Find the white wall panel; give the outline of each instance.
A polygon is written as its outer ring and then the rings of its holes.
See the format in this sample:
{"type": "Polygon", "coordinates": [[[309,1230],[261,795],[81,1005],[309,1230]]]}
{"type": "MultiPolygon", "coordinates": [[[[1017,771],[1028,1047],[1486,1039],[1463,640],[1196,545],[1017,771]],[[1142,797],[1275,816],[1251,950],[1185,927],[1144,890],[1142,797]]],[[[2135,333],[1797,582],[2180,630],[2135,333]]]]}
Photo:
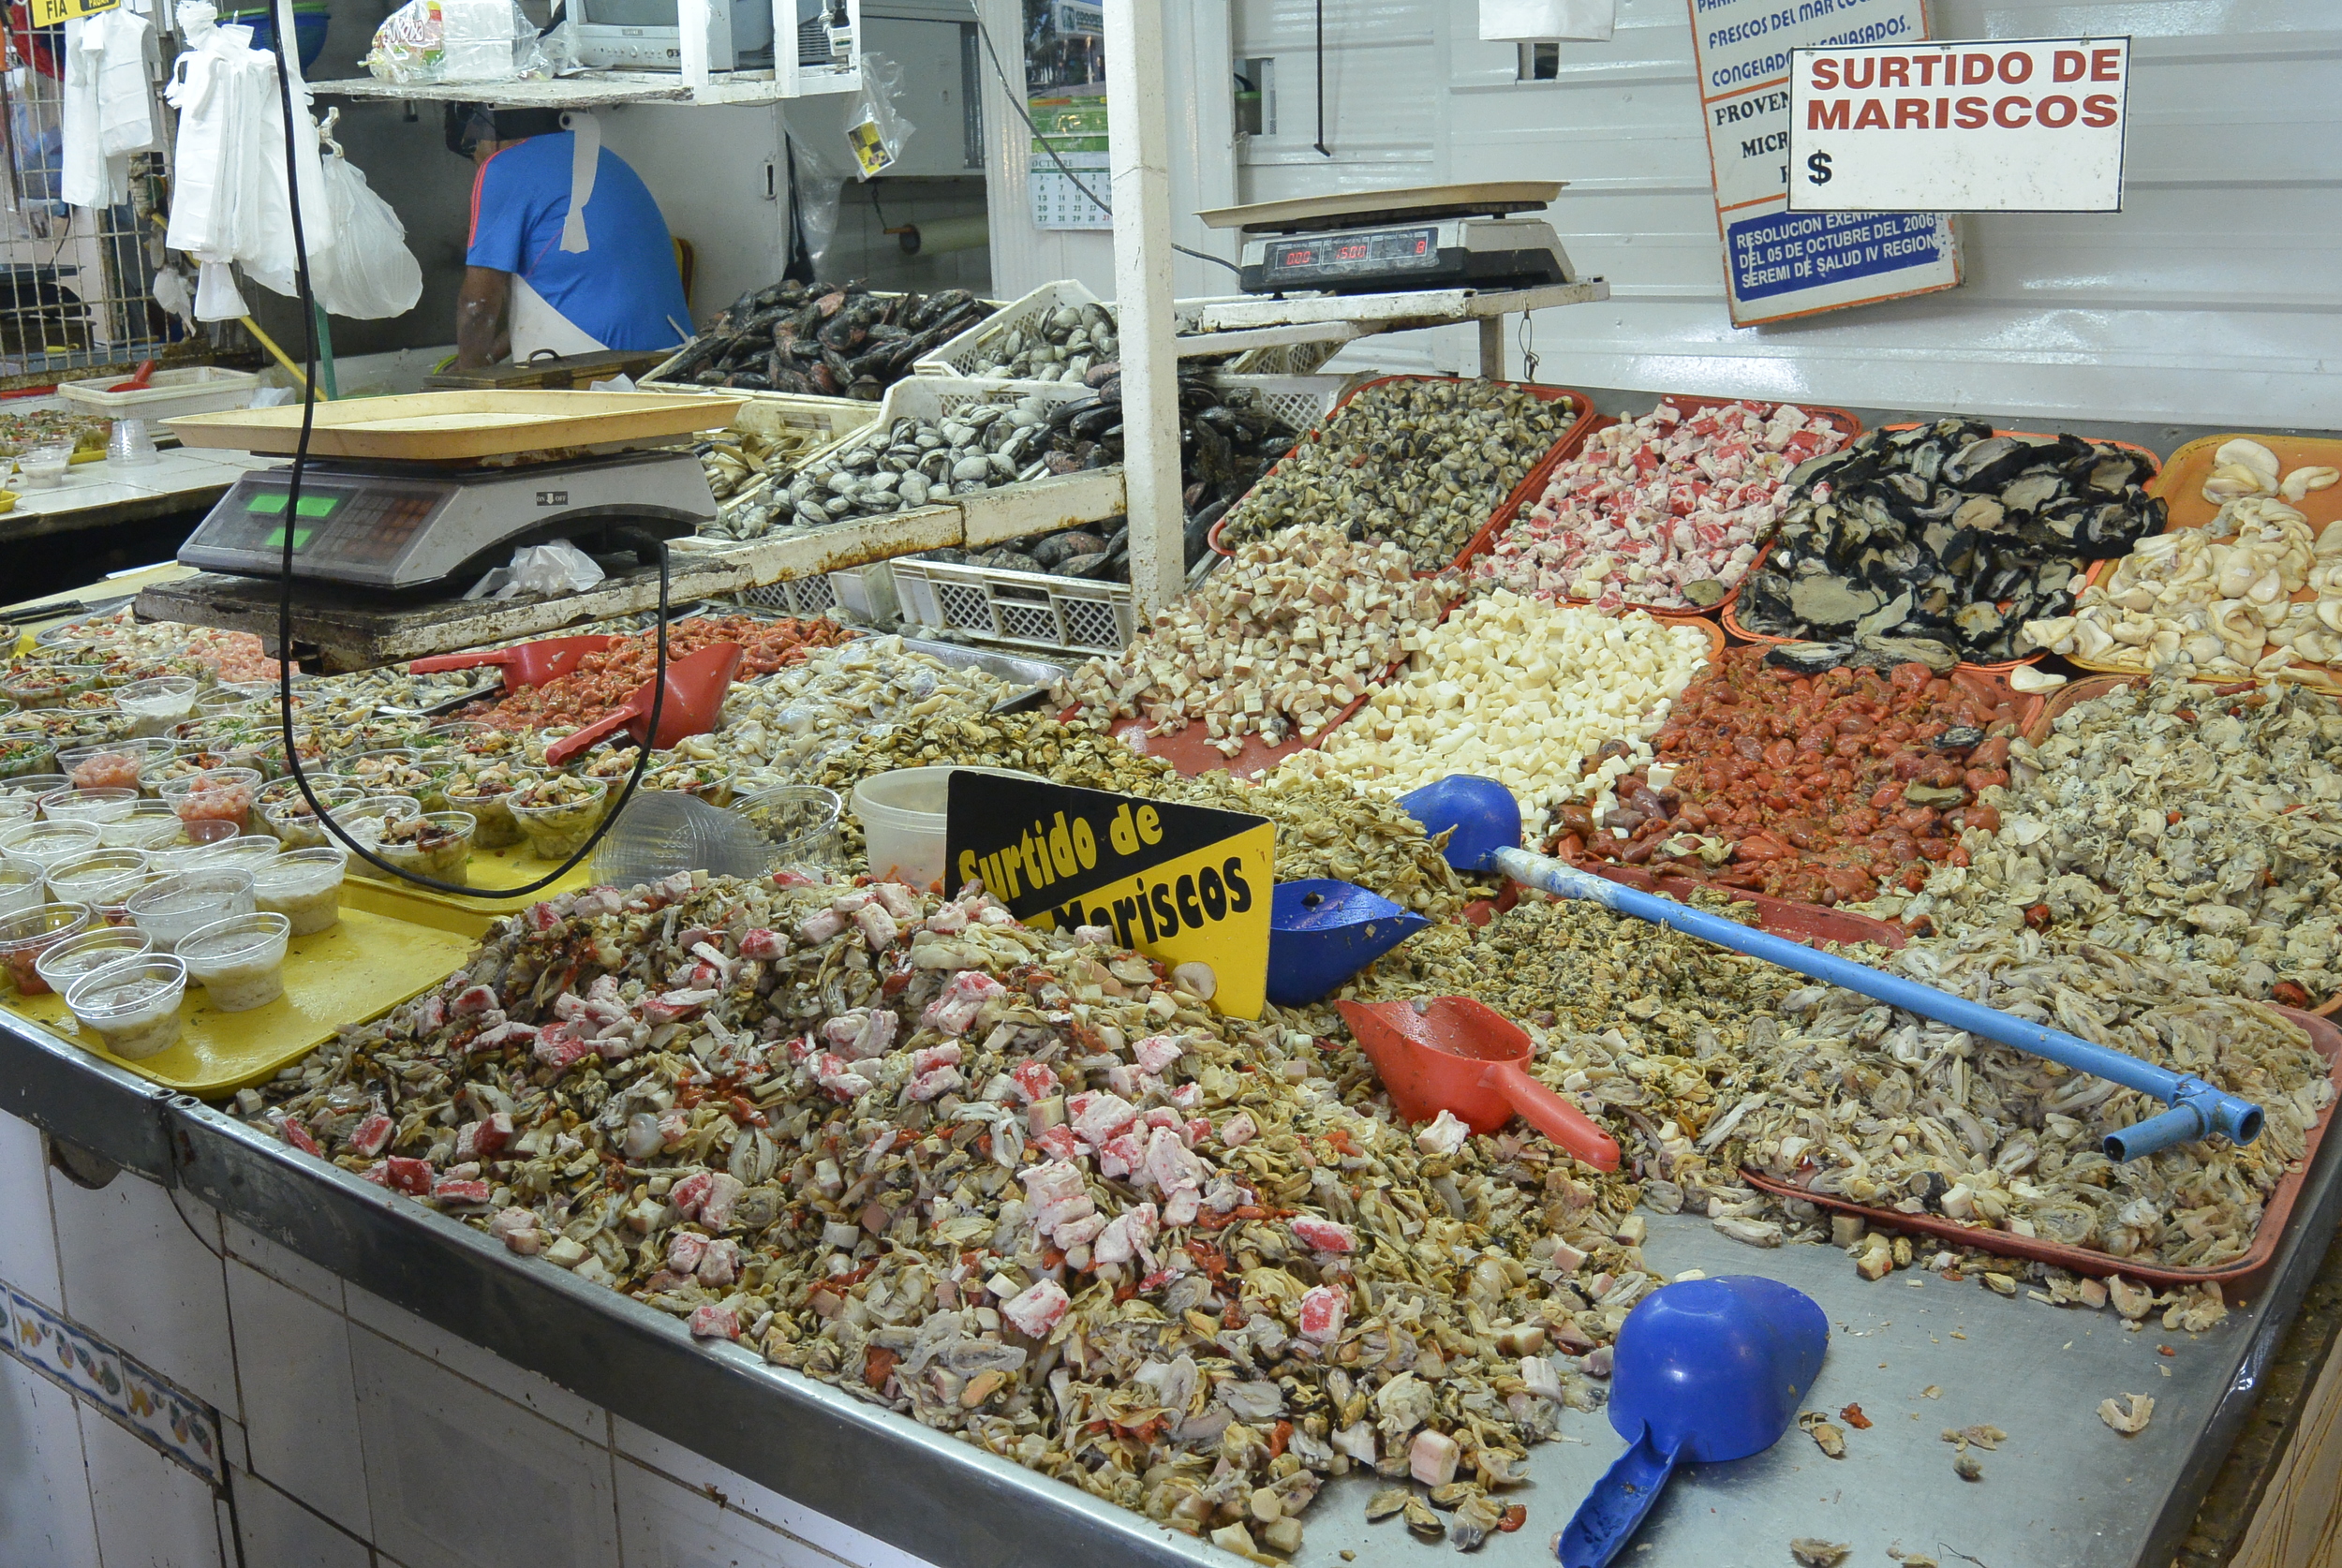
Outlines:
{"type": "MultiPolygon", "coordinates": [[[[1278,135],[1249,140],[1234,153],[1243,200],[1466,178],[1551,177],[1570,182],[1551,214],[1580,271],[1612,282],[1611,303],[1541,314],[1532,338],[1545,378],[1592,385],[1788,396],[1861,405],[1952,408],[2048,419],[2177,420],[2342,428],[2342,253],[2330,219],[2342,192],[2342,31],[2335,0],[1940,0],[1931,8],[1940,39],[2127,33],[2136,38],[2125,213],[2100,217],[1996,215],[1962,219],[1968,282],[1949,293],[1752,330],[1728,325],[1686,0],[1623,0],[1613,43],[1564,45],[1558,81],[1518,83],[1512,46],[1480,42],[1470,0],[1326,0],[1328,160],[1314,153],[1313,0],[1232,0],[1231,54],[1276,58],[1278,135]]],[[[1338,366],[1472,366],[1462,333],[1370,340],[1344,352],[1338,366]]]]}

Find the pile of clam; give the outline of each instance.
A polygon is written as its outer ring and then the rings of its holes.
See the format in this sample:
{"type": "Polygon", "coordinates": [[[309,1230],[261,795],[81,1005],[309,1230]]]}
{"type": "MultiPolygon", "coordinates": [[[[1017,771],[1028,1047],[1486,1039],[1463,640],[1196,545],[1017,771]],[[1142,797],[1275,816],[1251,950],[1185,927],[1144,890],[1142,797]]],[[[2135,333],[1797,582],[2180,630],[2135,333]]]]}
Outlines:
{"type": "MultiPolygon", "coordinates": [[[[1051,403],[1032,396],[1014,402],[978,404],[934,422],[912,416],[897,417],[881,436],[861,438],[800,470],[785,487],[775,485],[768,509],[770,523],[819,526],[861,517],[881,516],[1045,476],[1055,470],[1047,459],[1054,435],[1051,403]]],[[[1101,451],[1093,466],[1112,460],[1101,451]]]]}
{"type": "Polygon", "coordinates": [[[1570,397],[1543,398],[1519,385],[1475,378],[1401,377],[1367,386],[1292,451],[1226,514],[1220,537],[1229,547],[1305,524],[1340,525],[1355,540],[1393,543],[1406,551],[1417,570],[1445,569],[1583,411],[1570,397]]]}
{"type": "Polygon", "coordinates": [[[1114,315],[1110,307],[1095,303],[1069,303],[1014,321],[995,325],[971,347],[965,373],[971,377],[1080,382],[1092,368],[1116,362],[1119,351],[1114,315]]]}

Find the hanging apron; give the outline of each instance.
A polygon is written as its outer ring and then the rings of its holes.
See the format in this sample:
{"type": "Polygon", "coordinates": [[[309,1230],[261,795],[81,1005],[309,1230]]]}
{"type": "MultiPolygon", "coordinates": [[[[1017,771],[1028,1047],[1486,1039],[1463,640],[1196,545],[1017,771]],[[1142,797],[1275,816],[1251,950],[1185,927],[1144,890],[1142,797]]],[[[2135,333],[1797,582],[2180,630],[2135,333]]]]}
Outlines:
{"type": "MultiPolygon", "coordinates": [[[[564,357],[600,351],[608,348],[563,316],[530,285],[525,275],[512,276],[510,303],[510,342],[513,363],[524,364],[546,351],[564,357]]],[[[559,247],[565,253],[585,253],[590,248],[584,216],[595,184],[600,143],[598,122],[590,113],[573,112],[564,116],[565,125],[573,134],[573,155],[570,200],[559,247]]]]}

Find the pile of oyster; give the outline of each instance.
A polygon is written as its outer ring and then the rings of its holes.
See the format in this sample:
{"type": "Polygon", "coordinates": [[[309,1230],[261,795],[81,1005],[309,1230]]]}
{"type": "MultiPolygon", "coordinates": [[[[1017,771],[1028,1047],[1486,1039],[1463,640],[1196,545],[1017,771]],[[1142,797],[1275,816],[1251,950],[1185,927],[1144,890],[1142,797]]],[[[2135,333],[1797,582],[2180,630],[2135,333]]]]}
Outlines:
{"type": "Polygon", "coordinates": [[[2156,466],[2144,453],[2077,437],[1999,435],[1979,422],[1948,419],[1905,430],[1867,432],[1839,454],[1808,466],[1764,560],[1744,583],[1736,618],[1752,631],[1829,644],[1875,641],[1939,643],[1956,658],[1990,663],[2022,657],[2031,649],[2020,635],[2024,623],[2065,613],[2089,562],[2126,555],[2139,539],[2164,526],[2165,504],[2145,493],[2156,466]]]}

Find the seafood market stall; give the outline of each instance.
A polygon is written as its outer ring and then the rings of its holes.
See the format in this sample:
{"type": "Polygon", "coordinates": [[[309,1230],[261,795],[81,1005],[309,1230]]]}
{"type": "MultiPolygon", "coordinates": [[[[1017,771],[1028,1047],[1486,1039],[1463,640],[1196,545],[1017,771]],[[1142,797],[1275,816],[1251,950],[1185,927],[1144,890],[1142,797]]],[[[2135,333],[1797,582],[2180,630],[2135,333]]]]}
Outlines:
{"type": "MultiPolygon", "coordinates": [[[[932,1562],[1391,1562],[1454,1548],[1537,1562],[1623,1445],[1607,1418],[1622,1325],[1672,1283],[1765,1275],[1809,1295],[1830,1321],[1829,1354],[1776,1445],[1678,1477],[1637,1537],[1653,1561],[2162,1563],[2235,1539],[2250,1502],[2207,1526],[2241,1432],[2291,1416],[2260,1396],[2287,1357],[2321,1356],[2337,1315],[2311,1292],[2342,1217],[2338,1149],[2325,1137],[2342,1036],[2325,837],[2342,806],[2342,712],[2307,689],[2200,686],[2113,693],[2008,642],[2056,622],[1872,592],[1864,562],[1828,545],[1829,592],[1785,597],[1812,624],[1758,633],[1746,589],[1798,528],[1837,525],[1915,461],[1955,475],[1898,491],[1949,518],[1979,500],[2054,528],[2087,504],[2099,563],[2164,537],[2142,525],[2182,500],[2176,451],[2221,435],[2193,473],[2273,532],[2269,568],[2317,613],[2315,532],[2287,566],[2290,529],[2327,523],[2320,448],[2238,443],[2220,432],[2086,427],[2079,436],[2001,445],[1893,410],[1742,407],[1651,394],[1394,378],[1259,453],[1212,540],[1215,568],[1123,647],[1055,666],[718,602],[678,608],[666,630],[678,660],[730,647],[739,662],[710,729],[659,749],[643,785],[754,829],[768,857],[747,880],[666,875],[625,891],[584,865],[532,898],[467,899],[401,883],[345,855],[283,775],[273,662],[254,633],[118,614],[67,622],[18,652],[0,719],[0,1107],[48,1134],[83,1179],[159,1183],[341,1283],[877,1542],[932,1562]],[[1197,975],[1121,949],[1111,927],[1045,933],[980,895],[848,884],[902,827],[861,792],[901,769],[968,764],[1267,821],[1281,879],[1334,878],[1424,923],[1341,987],[1359,1005],[1472,997],[1519,1023],[1540,1047],[1530,1070],[1626,1151],[1624,1168],[1579,1164],[1521,1127],[1408,1126],[1330,995],[1233,1019],[1197,975]],[[2160,1106],[2003,1048],[1586,903],[1553,903],[1458,869],[1399,797],[1459,770],[1496,778],[1517,797],[1530,841],[1869,963],[2215,1078],[2269,1124],[2255,1143],[2190,1142],[2116,1165],[2098,1147],[2160,1106]],[[245,975],[208,959],[174,901],[238,891],[285,928],[245,975]],[[1605,487],[1673,484],[1679,467],[1712,481],[1697,523],[1637,540],[1605,487]],[[96,1004],[139,963],[183,967],[161,1009],[96,1004]],[[2093,842],[2089,789],[2154,790],[2093,842]],[[1431,504],[1409,507],[1378,463],[1440,472],[1431,504]],[[1352,528],[1310,521],[1311,490],[1345,486],[1352,528]],[[185,956],[113,956],[162,934],[185,956]]],[[[634,772],[639,738],[581,752],[564,744],[650,678],[657,638],[612,599],[569,664],[494,673],[393,660],[462,638],[498,644],[581,607],[498,607],[295,681],[297,751],[319,806],[395,865],[510,888],[556,869],[634,772]]],[[[968,448],[935,419],[872,451],[869,467],[799,449],[846,516],[720,551],[805,548],[909,514],[862,519],[861,475],[968,448]]],[[[1915,540],[1956,584],[2021,570],[2041,610],[2056,545],[2017,530],[2022,560],[1915,540]]]]}

